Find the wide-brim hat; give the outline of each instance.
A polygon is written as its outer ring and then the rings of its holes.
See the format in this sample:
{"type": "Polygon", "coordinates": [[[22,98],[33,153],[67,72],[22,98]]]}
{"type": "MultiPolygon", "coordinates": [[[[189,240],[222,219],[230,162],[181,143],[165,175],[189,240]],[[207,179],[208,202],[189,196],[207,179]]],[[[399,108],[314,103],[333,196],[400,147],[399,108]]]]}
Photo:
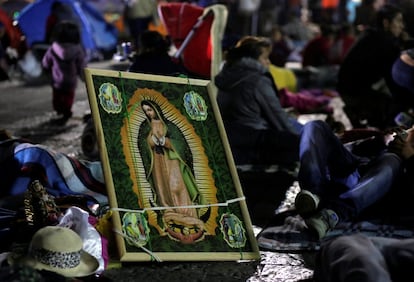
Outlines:
{"type": "Polygon", "coordinates": [[[33,236],[29,246],[28,254],[15,260],[9,259],[10,264],[15,264],[26,265],[38,270],[45,270],[57,273],[66,277],[83,277],[91,275],[96,272],[99,266],[98,260],[93,256],[83,250],[83,243],[81,237],[75,232],[69,228],[56,226],[47,226],[38,230],[33,236]]]}

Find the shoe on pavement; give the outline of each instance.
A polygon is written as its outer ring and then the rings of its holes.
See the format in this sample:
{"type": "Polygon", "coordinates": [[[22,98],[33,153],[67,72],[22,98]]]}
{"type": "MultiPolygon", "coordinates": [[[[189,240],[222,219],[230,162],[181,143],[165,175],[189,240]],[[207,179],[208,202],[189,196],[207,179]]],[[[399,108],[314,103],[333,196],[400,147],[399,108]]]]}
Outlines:
{"type": "Polygon", "coordinates": [[[319,239],[321,239],[325,236],[327,232],[331,230],[336,226],[339,221],[339,217],[338,216],[333,210],[327,209],[323,209],[306,219],[305,218],[305,222],[309,229],[317,235],[319,239]]]}
{"type": "Polygon", "coordinates": [[[302,190],[296,195],[295,202],[295,207],[297,211],[300,215],[305,215],[317,211],[320,200],[318,196],[314,194],[307,190],[302,190]]]}

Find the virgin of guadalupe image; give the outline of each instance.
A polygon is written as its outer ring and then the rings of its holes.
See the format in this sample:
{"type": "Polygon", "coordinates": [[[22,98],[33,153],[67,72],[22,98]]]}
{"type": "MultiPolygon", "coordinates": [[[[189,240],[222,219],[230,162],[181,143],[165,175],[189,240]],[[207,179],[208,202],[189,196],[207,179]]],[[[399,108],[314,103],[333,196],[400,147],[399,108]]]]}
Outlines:
{"type": "MultiPolygon", "coordinates": [[[[145,118],[137,127],[137,137],[136,142],[145,172],[146,182],[150,184],[151,193],[146,193],[147,203],[154,210],[151,214],[156,216],[156,223],[158,227],[174,240],[187,244],[191,244],[203,239],[205,234],[213,231],[216,225],[211,223],[218,212],[207,205],[216,202],[215,193],[217,189],[211,189],[213,180],[203,184],[197,183],[194,173],[194,159],[192,151],[180,127],[176,124],[165,118],[160,106],[152,96],[152,99],[141,99],[140,104],[141,112],[145,118]],[[205,187],[200,189],[199,185],[205,187]],[[203,194],[200,190],[204,190],[203,194]]],[[[204,169],[204,174],[211,174],[210,169],[204,169]]]]}

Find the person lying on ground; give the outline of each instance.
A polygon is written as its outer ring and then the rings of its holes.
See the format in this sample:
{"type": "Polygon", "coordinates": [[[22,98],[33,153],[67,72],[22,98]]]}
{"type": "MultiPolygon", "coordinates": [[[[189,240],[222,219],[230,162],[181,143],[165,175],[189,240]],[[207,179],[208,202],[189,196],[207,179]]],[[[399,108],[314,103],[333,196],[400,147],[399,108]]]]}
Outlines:
{"type": "Polygon", "coordinates": [[[398,155],[386,149],[379,150],[377,154],[369,157],[356,155],[348,148],[342,142],[325,122],[316,120],[306,123],[302,131],[300,145],[300,167],[298,175],[298,181],[301,188],[295,199],[295,206],[297,211],[304,219],[310,231],[319,239],[323,238],[329,230],[333,229],[339,221],[345,221],[354,220],[365,210],[381,200],[390,192],[394,184],[402,173],[403,161],[398,155]]]}
{"type": "MultiPolygon", "coordinates": [[[[361,157],[354,148],[352,152],[344,144],[347,137],[346,132],[343,133],[340,140],[323,122],[313,122],[305,125],[301,137],[299,183],[302,190],[295,199],[296,208],[305,218],[308,227],[316,233],[319,238],[323,237],[328,230],[334,228],[339,220],[343,221],[354,219],[368,208],[386,198],[390,198],[388,203],[392,202],[392,196],[396,195],[397,199],[401,199],[401,195],[397,195],[401,187],[412,186],[411,182],[404,183],[407,175],[406,166],[410,167],[414,161],[410,154],[412,147],[407,143],[400,143],[400,139],[393,136],[395,132],[386,131],[384,136],[379,135],[380,131],[375,132],[377,140],[383,138],[381,143],[375,149],[364,146],[366,154],[368,149],[370,153],[361,157]],[[394,139],[390,146],[386,146],[390,139],[394,139]]],[[[414,92],[414,64],[410,56],[412,49],[401,52],[393,66],[393,79],[395,83],[409,91],[414,92]]],[[[405,133],[397,129],[396,133],[405,133]]],[[[370,141],[369,145],[376,144],[370,141]]]]}
{"type": "MultiPolygon", "coordinates": [[[[383,282],[399,282],[406,281],[411,275],[411,270],[414,265],[414,238],[407,238],[401,239],[370,236],[360,233],[341,236],[332,238],[322,242],[320,251],[316,255],[314,274],[314,281],[320,282],[335,281],[383,282]]],[[[405,139],[399,135],[389,144],[388,150],[399,156],[403,161],[405,170],[403,183],[405,192],[398,197],[403,199],[408,197],[411,201],[414,194],[414,134],[412,130],[405,139]]],[[[410,201],[400,201],[400,204],[409,204],[410,201]]]]}

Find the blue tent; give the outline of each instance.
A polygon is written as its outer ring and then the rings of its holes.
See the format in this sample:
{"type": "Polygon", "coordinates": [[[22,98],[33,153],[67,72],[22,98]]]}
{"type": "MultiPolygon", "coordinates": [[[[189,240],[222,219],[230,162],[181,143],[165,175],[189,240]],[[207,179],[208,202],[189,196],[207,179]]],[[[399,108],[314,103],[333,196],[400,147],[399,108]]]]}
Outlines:
{"type": "Polygon", "coordinates": [[[71,9],[71,13],[79,24],[81,29],[81,34],[82,44],[91,58],[95,57],[99,54],[115,50],[118,40],[118,32],[115,26],[107,22],[101,13],[91,5],[82,0],[37,0],[24,8],[19,15],[17,19],[18,24],[27,39],[27,43],[32,47],[35,43],[44,43],[46,28],[46,20],[50,13],[53,2],[61,2],[71,9]]]}

